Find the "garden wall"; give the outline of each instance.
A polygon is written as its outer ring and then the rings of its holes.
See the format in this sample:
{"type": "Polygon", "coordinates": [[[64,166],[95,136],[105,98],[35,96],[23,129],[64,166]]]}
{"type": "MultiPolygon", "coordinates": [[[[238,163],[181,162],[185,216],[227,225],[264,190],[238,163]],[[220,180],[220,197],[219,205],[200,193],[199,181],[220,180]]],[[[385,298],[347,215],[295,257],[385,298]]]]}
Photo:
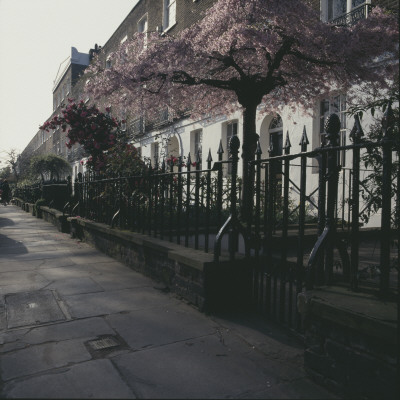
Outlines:
{"type": "Polygon", "coordinates": [[[163,285],[164,290],[170,290],[203,311],[242,306],[250,303],[251,271],[249,265],[242,260],[238,260],[233,263],[223,261],[217,264],[213,260],[213,255],[189,248],[177,244],[128,231],[113,229],[106,225],[73,217],[68,219],[71,225],[71,234],[80,238],[110,256],[124,263],[133,269],[159,282],[163,285]]]}
{"type": "Polygon", "coordinates": [[[304,363],[306,371],[318,382],[334,390],[347,398],[388,399],[398,399],[397,358],[397,310],[396,303],[377,300],[375,296],[367,294],[351,292],[345,288],[327,287],[300,294],[298,300],[298,307],[303,319],[305,330],[305,346],[304,363]]]}

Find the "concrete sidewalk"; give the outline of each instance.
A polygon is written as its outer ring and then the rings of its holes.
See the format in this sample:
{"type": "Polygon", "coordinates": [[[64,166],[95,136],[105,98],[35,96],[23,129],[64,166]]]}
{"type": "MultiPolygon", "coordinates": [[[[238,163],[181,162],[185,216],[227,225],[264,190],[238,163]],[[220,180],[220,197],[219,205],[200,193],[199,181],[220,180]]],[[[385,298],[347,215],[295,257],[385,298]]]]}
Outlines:
{"type": "Polygon", "coordinates": [[[303,347],[279,329],[254,316],[206,316],[169,293],[165,293],[157,283],[137,273],[87,245],[58,232],[54,226],[27,213],[14,206],[0,206],[0,329],[1,397],[10,398],[282,398],[337,398],[308,379],[302,367],[303,347]]]}

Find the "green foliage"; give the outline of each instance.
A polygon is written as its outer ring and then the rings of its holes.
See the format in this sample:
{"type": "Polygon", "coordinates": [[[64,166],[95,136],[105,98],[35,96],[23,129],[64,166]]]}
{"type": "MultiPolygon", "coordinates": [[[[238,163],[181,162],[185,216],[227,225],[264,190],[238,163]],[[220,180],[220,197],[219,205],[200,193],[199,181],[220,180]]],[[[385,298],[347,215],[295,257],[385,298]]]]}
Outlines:
{"type": "Polygon", "coordinates": [[[7,179],[9,182],[11,177],[12,179],[12,173],[11,168],[10,166],[6,166],[0,170],[0,179],[7,179]]]}
{"type": "Polygon", "coordinates": [[[134,176],[141,174],[145,171],[146,167],[145,163],[141,158],[138,152],[137,148],[130,144],[125,143],[125,140],[120,140],[108,151],[106,161],[107,161],[105,171],[107,175],[134,176]]]}
{"type": "Polygon", "coordinates": [[[46,155],[36,156],[31,159],[30,168],[31,174],[36,177],[40,176],[42,181],[44,181],[47,174],[50,178],[50,180],[57,179],[59,181],[63,174],[67,174],[71,173],[71,167],[67,161],[61,157],[51,154],[46,155]]]}
{"type": "MultiPolygon", "coordinates": [[[[352,115],[358,114],[361,119],[365,113],[370,113],[375,121],[370,127],[363,140],[368,141],[378,141],[382,140],[383,136],[382,118],[378,118],[387,110],[389,103],[392,104],[393,115],[390,119],[388,133],[389,137],[393,142],[393,154],[391,170],[391,198],[396,201],[396,194],[398,190],[398,176],[400,172],[399,165],[400,140],[399,125],[399,87],[397,81],[389,92],[385,98],[377,98],[366,104],[353,106],[349,108],[348,113],[352,115]]],[[[365,210],[360,214],[360,218],[367,223],[373,214],[379,211],[382,205],[382,175],[383,159],[381,147],[368,148],[362,155],[361,159],[367,171],[366,175],[360,182],[360,193],[365,203],[365,210]]],[[[392,207],[392,222],[393,226],[398,226],[400,217],[399,211],[396,207],[392,207]]]]}

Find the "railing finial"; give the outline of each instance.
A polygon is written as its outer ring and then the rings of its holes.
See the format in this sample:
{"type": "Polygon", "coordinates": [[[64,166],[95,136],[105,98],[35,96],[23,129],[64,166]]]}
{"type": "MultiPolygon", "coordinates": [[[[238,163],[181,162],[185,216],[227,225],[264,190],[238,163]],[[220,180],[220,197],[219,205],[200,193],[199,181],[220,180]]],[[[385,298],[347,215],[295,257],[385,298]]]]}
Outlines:
{"type": "Polygon", "coordinates": [[[349,136],[352,140],[355,143],[359,141],[362,136],[364,136],[364,134],[360,121],[359,115],[355,113],[354,118],[354,124],[349,136]]]}
{"type": "Polygon", "coordinates": [[[222,144],[222,140],[220,140],[219,147],[217,151],[217,154],[223,154],[224,152],[222,144]]]}
{"type": "Polygon", "coordinates": [[[301,146],[301,150],[302,152],[306,151],[307,147],[308,143],[309,145],[309,141],[308,139],[305,125],[304,124],[301,140],[299,144],[301,146]]]}
{"type": "Polygon", "coordinates": [[[258,139],[257,144],[256,153],[254,154],[259,155],[263,154],[262,153],[261,144],[260,146],[260,142],[258,139]]]}
{"type": "Polygon", "coordinates": [[[339,116],[337,114],[333,113],[328,116],[325,123],[325,128],[328,146],[334,147],[338,145],[339,143],[339,133],[341,128],[341,124],[339,116]]]}
{"type": "Polygon", "coordinates": [[[285,154],[289,154],[291,146],[291,141],[290,143],[289,134],[287,130],[286,136],[284,148],[285,152],[285,154]]]}
{"type": "Polygon", "coordinates": [[[211,153],[211,149],[209,149],[208,158],[207,157],[207,162],[212,162],[213,161],[211,153]]]}

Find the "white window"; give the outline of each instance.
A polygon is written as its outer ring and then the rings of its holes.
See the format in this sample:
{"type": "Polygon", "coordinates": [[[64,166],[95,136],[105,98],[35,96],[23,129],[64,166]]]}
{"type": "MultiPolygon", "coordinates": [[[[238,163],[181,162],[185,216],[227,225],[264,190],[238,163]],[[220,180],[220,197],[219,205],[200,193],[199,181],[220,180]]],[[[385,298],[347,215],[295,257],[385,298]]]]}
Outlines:
{"type": "Polygon", "coordinates": [[[226,124],[227,133],[226,148],[229,149],[229,142],[231,137],[233,136],[237,136],[237,131],[238,125],[236,121],[232,121],[234,122],[230,122],[226,124]]]}
{"type": "Polygon", "coordinates": [[[147,16],[143,16],[138,23],[138,32],[141,33],[146,33],[148,28],[147,16]]]}
{"type": "Polygon", "coordinates": [[[202,169],[202,146],[203,134],[202,129],[199,129],[192,132],[191,133],[191,154],[193,154],[192,159],[192,161],[197,161],[197,154],[199,154],[200,164],[200,169],[202,169]]]}
{"type": "Polygon", "coordinates": [[[152,145],[151,150],[151,159],[153,168],[155,167],[156,169],[159,165],[159,144],[158,142],[154,142],[152,145]]]}
{"type": "Polygon", "coordinates": [[[106,68],[111,68],[112,64],[111,57],[109,57],[111,56],[107,57],[106,62],[106,68]]]}
{"type": "Polygon", "coordinates": [[[176,22],[176,0],[163,0],[164,2],[164,12],[163,25],[163,29],[164,31],[173,26],[176,22]]]}
{"type": "Polygon", "coordinates": [[[281,156],[283,153],[283,123],[281,118],[278,114],[277,117],[273,118],[269,126],[269,138],[270,148],[269,146],[270,151],[269,155],[270,157],[281,156]]]}
{"type": "Polygon", "coordinates": [[[328,0],[327,6],[327,18],[329,21],[338,17],[341,15],[346,14],[347,10],[347,0],[328,0]]]}
{"type": "Polygon", "coordinates": [[[148,23],[147,16],[143,16],[138,23],[138,32],[144,34],[144,38],[143,47],[145,50],[147,47],[147,37],[148,23]]]}
{"type": "Polygon", "coordinates": [[[121,39],[120,43],[122,44],[126,42],[128,38],[128,36],[126,35],[121,39]]]}

